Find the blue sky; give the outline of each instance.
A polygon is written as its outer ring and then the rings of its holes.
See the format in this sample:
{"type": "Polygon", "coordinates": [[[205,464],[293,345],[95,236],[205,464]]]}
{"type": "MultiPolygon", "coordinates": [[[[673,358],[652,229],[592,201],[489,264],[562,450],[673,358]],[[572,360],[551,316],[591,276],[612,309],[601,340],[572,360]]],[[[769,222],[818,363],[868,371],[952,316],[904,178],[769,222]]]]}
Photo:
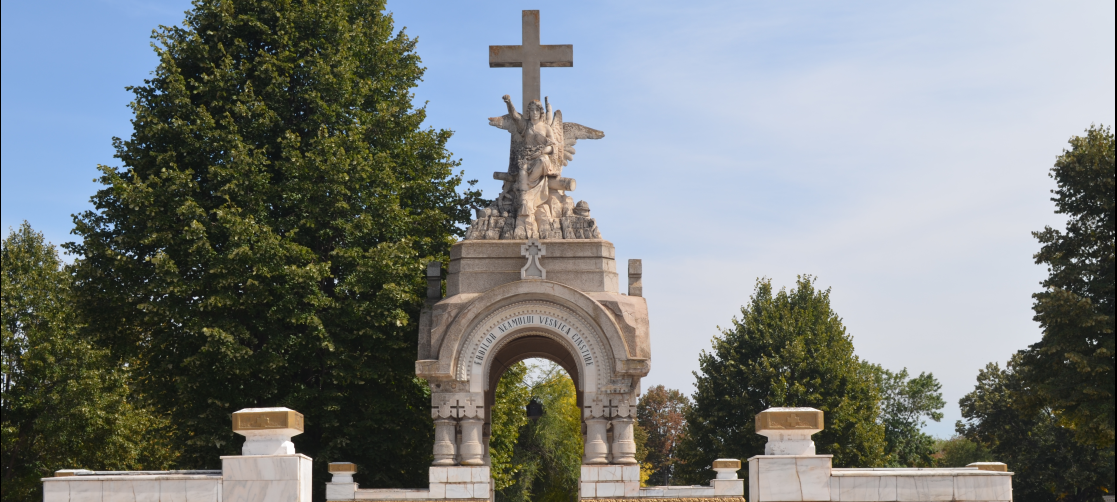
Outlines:
{"type": "MultiPolygon", "coordinates": [[[[604,140],[579,142],[577,156],[563,174],[579,180],[575,198],[588,201],[605,237],[617,246],[618,263],[641,257],[652,324],[653,370],[645,382],[691,391],[698,354],[747,301],[757,277],[770,277],[777,286],[792,286],[797,274],[814,274],[828,288],[860,356],[894,370],[931,371],[943,382],[947,417],[927,430],[948,437],[959,414],[956,401],[972,388],[977,370],[1039,340],[1029,298],[1046,272],[1030,258],[1038,247],[1029,232],[1061,223],[1050,202],[1048,170],[1068,139],[1092,124],[1114,124],[1114,3],[1099,1],[1043,2],[631,2],[389,2],[398,26],[419,37],[418,51],[428,69],[415,97],[428,103],[428,125],[456,131],[449,147],[491,198],[500,188],[490,175],[507,160],[507,133],[487,126],[486,117],[502,114],[501,95],[510,93],[519,104],[519,69],[488,69],[486,45],[520,43],[520,9],[541,9],[543,43],[574,45],[574,67],[543,69],[542,90],[569,120],[606,131],[604,140]]],[[[148,40],[153,27],[181,23],[188,1],[91,0],[46,2],[2,2],[2,224],[5,229],[27,220],[56,244],[70,239],[71,214],[88,209],[97,163],[115,165],[110,137],[130,135],[127,85],[139,84],[157,64],[148,40]]]]}

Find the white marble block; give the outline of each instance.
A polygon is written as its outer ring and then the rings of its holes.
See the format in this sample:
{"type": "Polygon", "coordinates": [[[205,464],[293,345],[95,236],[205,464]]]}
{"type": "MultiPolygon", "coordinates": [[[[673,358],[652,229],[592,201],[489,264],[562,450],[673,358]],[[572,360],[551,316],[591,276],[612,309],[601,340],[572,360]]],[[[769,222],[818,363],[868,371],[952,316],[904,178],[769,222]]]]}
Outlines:
{"type": "Polygon", "coordinates": [[[784,502],[831,501],[831,489],[830,476],[832,455],[795,456],[766,455],[749,458],[750,502],[784,502]]]}
{"type": "Polygon", "coordinates": [[[227,502],[310,502],[312,485],[312,461],[308,456],[300,454],[284,455],[227,456],[222,457],[222,501],[227,502]]]}

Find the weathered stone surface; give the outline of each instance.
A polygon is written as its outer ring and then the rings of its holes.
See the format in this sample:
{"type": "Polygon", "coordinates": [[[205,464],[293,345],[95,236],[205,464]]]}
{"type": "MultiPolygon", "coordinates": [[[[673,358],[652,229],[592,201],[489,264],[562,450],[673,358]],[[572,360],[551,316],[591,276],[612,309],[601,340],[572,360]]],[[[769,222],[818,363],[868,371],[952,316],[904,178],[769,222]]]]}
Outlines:
{"type": "Polygon", "coordinates": [[[562,168],[572,160],[575,152],[574,146],[578,139],[599,139],[605,136],[603,132],[574,123],[564,122],[561,111],[553,111],[548,101],[545,107],[537,99],[525,100],[523,116],[516,110],[509,96],[505,94],[504,99],[508,111],[506,115],[489,118],[490,125],[509,131],[511,139],[508,171],[494,173],[494,179],[503,181],[502,191],[487,208],[480,209],[465,236],[465,240],[588,239],[602,239],[601,233],[586,201],[575,202],[566,192],[574,191],[577,184],[574,179],[562,177],[562,168]]]}
{"type": "MultiPolygon", "coordinates": [[[[447,297],[462,294],[485,292],[501,285],[521,280],[526,260],[521,253],[521,247],[527,241],[505,240],[491,241],[468,240],[457,243],[451,248],[447,279],[447,297]]],[[[547,272],[546,279],[568,285],[584,292],[618,292],[619,277],[616,271],[615,250],[611,242],[603,240],[550,240],[541,242],[546,245],[546,256],[540,257],[540,263],[547,272]]]]}

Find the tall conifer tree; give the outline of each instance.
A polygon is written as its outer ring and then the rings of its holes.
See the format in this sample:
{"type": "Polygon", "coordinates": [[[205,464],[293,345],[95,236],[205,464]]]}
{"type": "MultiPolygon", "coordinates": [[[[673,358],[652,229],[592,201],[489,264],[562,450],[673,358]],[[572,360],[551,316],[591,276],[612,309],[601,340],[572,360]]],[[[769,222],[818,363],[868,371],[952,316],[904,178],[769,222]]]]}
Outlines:
{"type": "Polygon", "coordinates": [[[714,339],[712,351],[700,354],[693,405],[686,413],[688,433],[680,447],[680,478],[696,483],[710,479],[712,461],[720,457],[745,459],[763,453],[766,438],[755,433],[755,415],[769,407],[812,407],[824,411],[824,430],[813,437],[819,454],[833,454],[834,467],[874,467],[885,459],[884,427],[878,421],[879,392],[872,375],[853,352],[853,344],[840,319],[830,306],[829,290],[816,290],[811,276],[801,276],[793,290],[774,292],[769,280],[759,280],[749,304],[741,308],[741,317],[733,319],[733,326],[714,339]]]}
{"type": "Polygon", "coordinates": [[[122,167],[101,166],[103,188],[91,199],[96,209],[75,217],[76,293],[91,335],[132,365],[142,387],[174,422],[184,454],[182,467],[216,467],[219,455],[238,452],[242,440],[230,431],[230,413],[245,407],[287,406],[305,414],[307,432],[295,438],[296,449],[316,459],[316,477],[322,480],[326,461],[354,461],[362,467],[356,479],[365,486],[418,486],[425,483],[432,433],[426,387],[413,376],[417,317],[423,289],[422,262],[445,257],[478,194],[458,191],[457,164],[444,147],[451,132],[423,128],[424,109],[413,107],[411,91],[423,74],[414,39],[395,29],[382,1],[314,0],[196,0],[181,27],[161,27],[153,36],[159,63],[151,79],[133,89],[133,136],[113,141],[122,167]]]}
{"type": "Polygon", "coordinates": [[[1065,232],[1049,227],[1033,234],[1043,246],[1034,256],[1036,263],[1048,266],[1049,276],[1042,284],[1046,291],[1034,294],[1034,318],[1044,330],[1042,340],[1023,352],[1020,367],[1025,381],[1032,386],[1032,407],[1055,409],[1062,424],[1072,428],[1078,441],[1112,451],[1115,437],[1115,345],[1114,341],[1115,297],[1115,166],[1115,140],[1111,128],[1091,126],[1083,136],[1070,138],[1071,149],[1058,157],[1049,175],[1058,183],[1051,200],[1056,203],[1056,212],[1068,218],[1065,232]]]}

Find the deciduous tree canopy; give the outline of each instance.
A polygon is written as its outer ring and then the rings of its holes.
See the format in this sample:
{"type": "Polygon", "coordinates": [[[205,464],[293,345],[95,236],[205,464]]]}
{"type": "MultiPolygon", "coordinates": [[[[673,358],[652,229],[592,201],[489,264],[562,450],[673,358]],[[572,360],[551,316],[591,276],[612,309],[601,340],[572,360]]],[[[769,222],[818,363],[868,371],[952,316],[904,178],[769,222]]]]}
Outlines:
{"type": "Polygon", "coordinates": [[[319,480],[328,461],[354,461],[362,467],[356,479],[366,487],[419,486],[427,481],[428,453],[433,436],[426,386],[414,377],[416,321],[422,298],[424,261],[444,258],[477,193],[460,194],[456,164],[444,147],[451,132],[421,128],[426,113],[412,106],[410,92],[423,74],[413,38],[395,30],[382,1],[198,0],[181,27],[162,27],[154,35],[159,62],[151,79],[133,89],[133,134],[114,143],[121,168],[102,166],[101,188],[92,199],[96,209],[75,217],[76,299],[89,323],[87,332],[134,367],[141,387],[174,423],[183,452],[182,467],[216,467],[219,455],[236,453],[242,440],[230,431],[230,413],[244,407],[287,406],[306,415],[306,432],[295,438],[296,449],[314,457],[319,480]]]}
{"type": "Polygon", "coordinates": [[[79,334],[79,323],[71,304],[70,276],[61,263],[56,250],[25,222],[2,242],[2,376],[2,441],[0,499],[7,501],[42,499],[40,478],[52,476],[55,470],[69,468],[106,469],[160,469],[175,459],[166,439],[167,424],[144,408],[143,401],[128,388],[125,369],[79,334]]]}
{"type": "Polygon", "coordinates": [[[1022,502],[1082,502],[1099,500],[1101,495],[1108,494],[1114,485],[1114,447],[1100,448],[1075,442],[1073,430],[1061,425],[1056,415],[1048,408],[1037,409],[1028,403],[1034,392],[1016,369],[1022,357],[1015,355],[1003,370],[994,362],[979,372],[974,390],[959,401],[964,420],[957,423],[957,432],[990,452],[992,459],[1006,463],[1015,474],[1013,481],[1013,499],[1022,502]]]}
{"type": "Polygon", "coordinates": [[[894,373],[878,365],[866,363],[865,369],[873,375],[881,397],[880,406],[880,420],[885,428],[885,448],[888,465],[898,467],[931,467],[934,462],[933,456],[936,452],[935,439],[922,431],[927,419],[939,422],[943,416],[940,410],[946,405],[941,393],[941,384],[929,372],[910,379],[906,368],[894,373]]]}
{"type": "Polygon", "coordinates": [[[639,428],[647,434],[645,442],[647,453],[644,459],[651,468],[647,481],[648,485],[670,485],[673,477],[678,457],[677,447],[685,435],[687,428],[685,415],[691,405],[690,400],[678,390],[668,389],[661,385],[650,387],[639,399],[637,413],[639,428]]]}

